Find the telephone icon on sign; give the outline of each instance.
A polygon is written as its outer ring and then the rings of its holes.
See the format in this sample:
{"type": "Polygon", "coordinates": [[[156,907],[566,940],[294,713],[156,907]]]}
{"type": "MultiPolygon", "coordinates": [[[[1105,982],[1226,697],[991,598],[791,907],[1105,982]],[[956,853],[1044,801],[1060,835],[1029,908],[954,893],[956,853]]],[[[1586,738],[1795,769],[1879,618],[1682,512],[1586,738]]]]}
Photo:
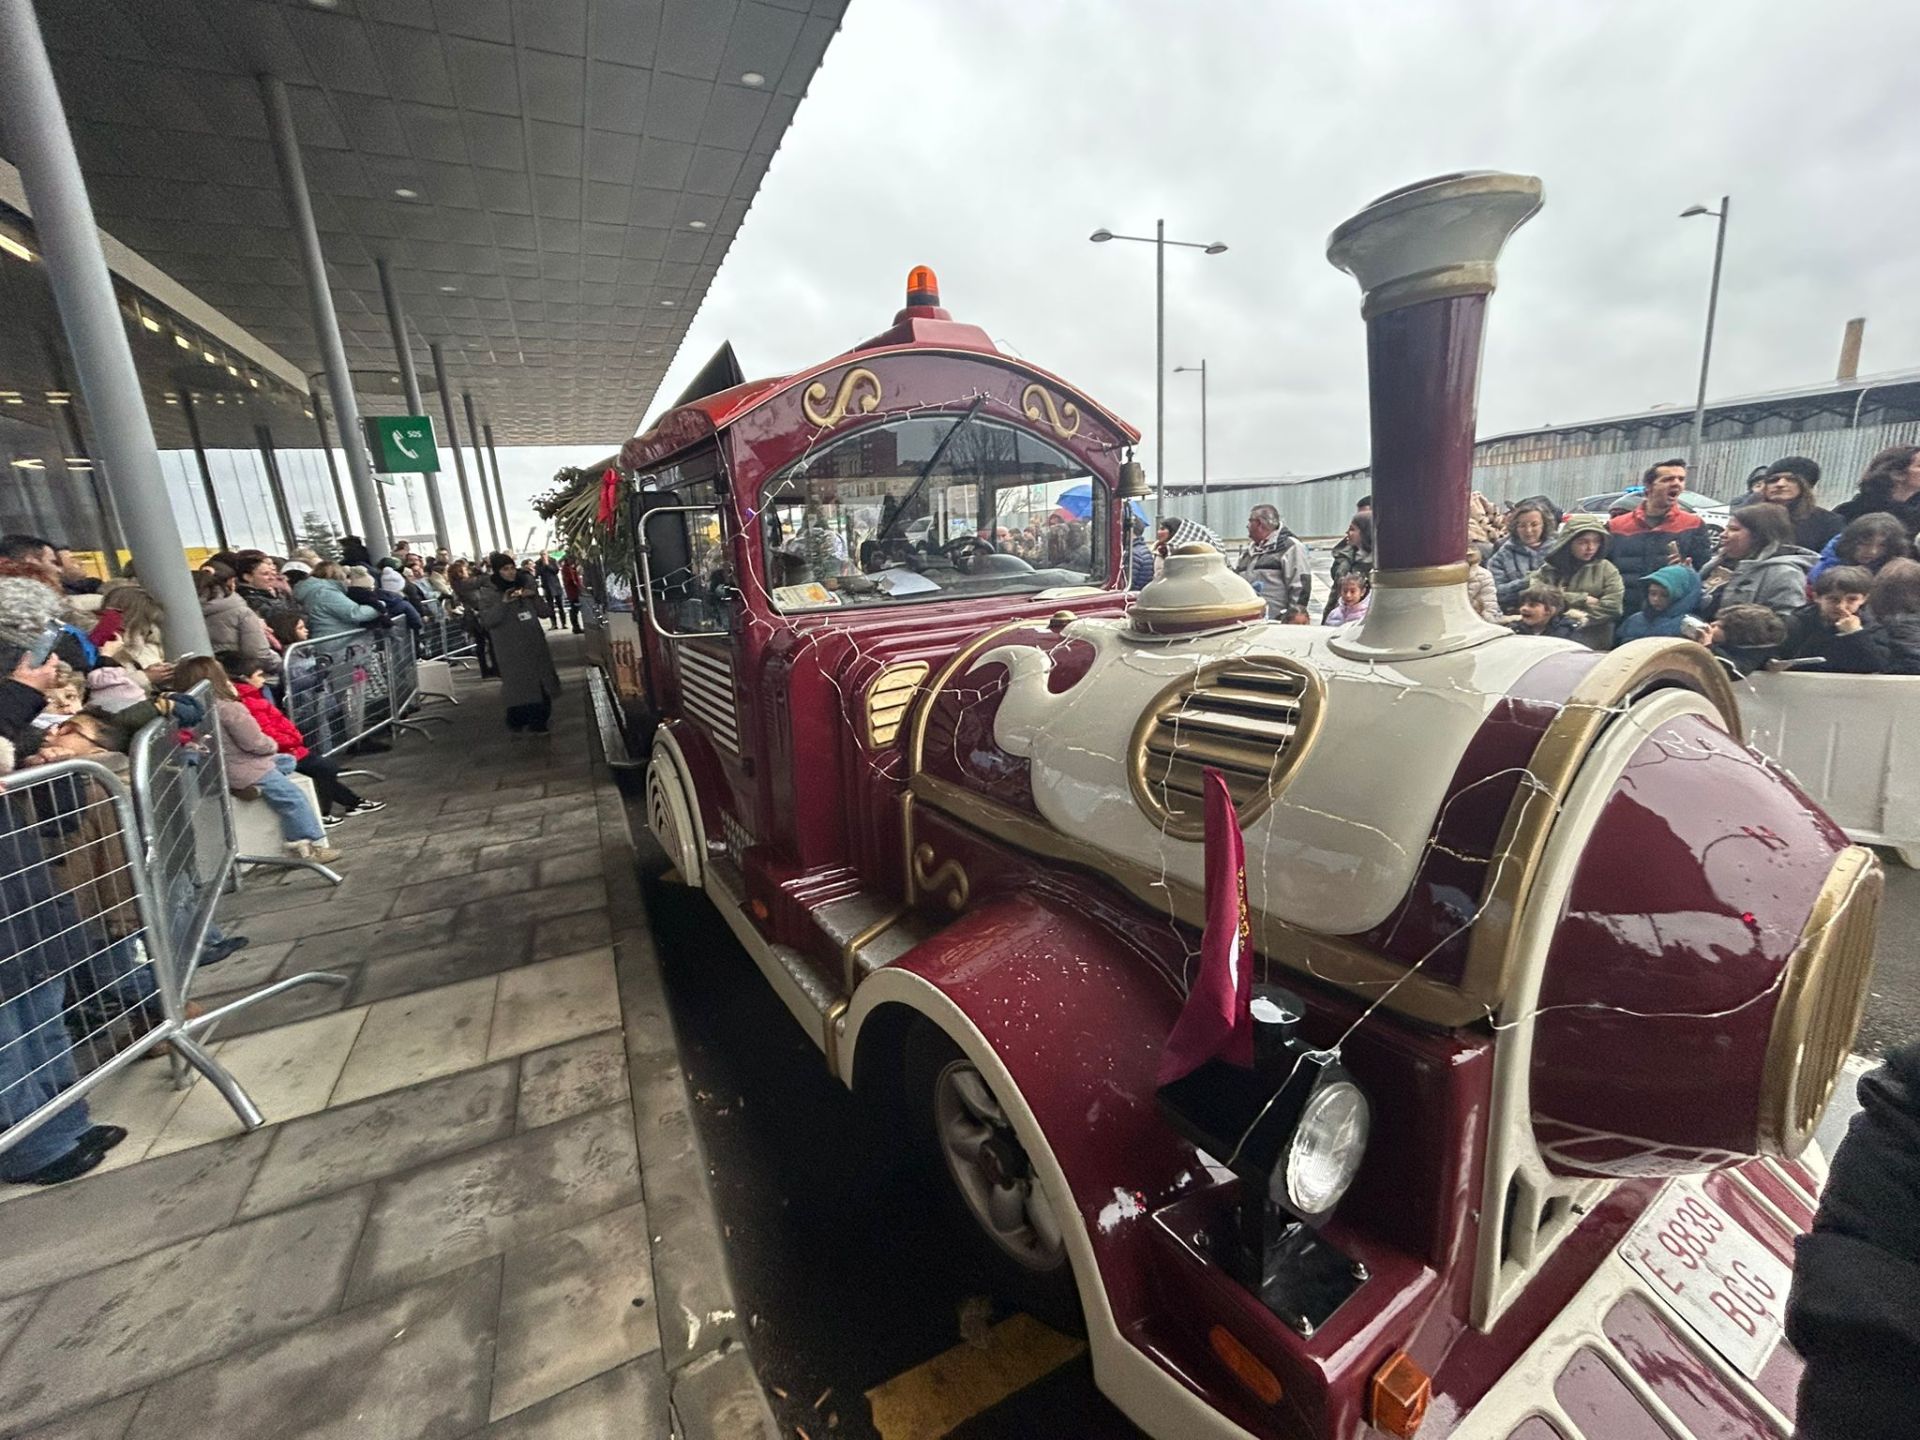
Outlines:
{"type": "Polygon", "coordinates": [[[397,449],[409,459],[417,460],[420,456],[417,451],[408,447],[403,435],[396,430],[391,436],[392,442],[397,449]]]}

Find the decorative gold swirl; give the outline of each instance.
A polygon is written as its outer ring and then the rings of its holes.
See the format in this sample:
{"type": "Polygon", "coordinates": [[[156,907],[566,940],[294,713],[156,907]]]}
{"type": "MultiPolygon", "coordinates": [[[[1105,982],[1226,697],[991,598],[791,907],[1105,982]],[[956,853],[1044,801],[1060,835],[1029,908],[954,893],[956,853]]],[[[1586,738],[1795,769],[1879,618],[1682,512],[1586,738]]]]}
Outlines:
{"type": "Polygon", "coordinates": [[[823,428],[836,425],[848,412],[857,391],[863,384],[871,386],[871,394],[859,395],[859,408],[862,413],[870,413],[878,407],[882,394],[881,383],[873,372],[864,368],[854,368],[844,374],[832,407],[824,412],[816,408],[830,394],[825,383],[817,381],[808,387],[803,402],[804,413],[812,423],[823,428]]]}
{"type": "Polygon", "coordinates": [[[918,888],[924,891],[931,891],[943,885],[952,885],[945,898],[948,906],[957,913],[965,908],[970,891],[969,879],[957,861],[949,860],[934,869],[935,852],[931,844],[921,843],[913,851],[914,879],[918,888]]]}
{"type": "Polygon", "coordinates": [[[1022,393],[1021,402],[1029,419],[1038,422],[1044,417],[1056,435],[1062,438],[1072,438],[1080,428],[1080,413],[1073,402],[1069,401],[1057,409],[1053,395],[1043,386],[1036,382],[1028,385],[1022,393]]]}

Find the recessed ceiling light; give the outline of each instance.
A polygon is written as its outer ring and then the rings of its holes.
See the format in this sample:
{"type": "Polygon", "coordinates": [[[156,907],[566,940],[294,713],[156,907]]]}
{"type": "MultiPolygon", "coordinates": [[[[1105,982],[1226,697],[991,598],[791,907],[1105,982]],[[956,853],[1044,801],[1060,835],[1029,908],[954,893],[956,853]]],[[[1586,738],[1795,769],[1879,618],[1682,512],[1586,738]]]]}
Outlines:
{"type": "Polygon", "coordinates": [[[414,189],[403,187],[397,187],[393,193],[400,198],[410,200],[418,198],[418,192],[414,189]]]}
{"type": "Polygon", "coordinates": [[[662,299],[659,303],[662,308],[673,308],[677,302],[670,299],[662,299]]]}
{"type": "Polygon", "coordinates": [[[456,285],[446,284],[439,287],[441,292],[450,294],[454,293],[458,293],[459,287],[456,285]]]}
{"type": "Polygon", "coordinates": [[[33,252],[27,247],[8,235],[0,234],[0,248],[22,260],[30,262],[34,259],[33,252]]]}
{"type": "Polygon", "coordinates": [[[176,334],[175,340],[178,347],[184,349],[191,349],[191,343],[185,336],[176,334]]]}
{"type": "Polygon", "coordinates": [[[16,460],[12,462],[13,467],[27,470],[40,470],[44,468],[44,462],[38,459],[29,458],[16,460]]]}
{"type": "Polygon", "coordinates": [[[219,363],[214,353],[202,350],[203,361],[210,365],[216,365],[219,363]]]}
{"type": "Polygon", "coordinates": [[[740,81],[743,85],[756,88],[762,86],[766,83],[766,77],[763,73],[755,71],[747,71],[740,76],[740,81]]]}
{"type": "Polygon", "coordinates": [[[162,328],[159,322],[150,316],[141,315],[141,322],[146,329],[153,332],[158,332],[162,328]]]}
{"type": "Polygon", "coordinates": [[[694,220],[689,222],[689,229],[702,230],[708,228],[708,222],[701,220],[694,220]]]}

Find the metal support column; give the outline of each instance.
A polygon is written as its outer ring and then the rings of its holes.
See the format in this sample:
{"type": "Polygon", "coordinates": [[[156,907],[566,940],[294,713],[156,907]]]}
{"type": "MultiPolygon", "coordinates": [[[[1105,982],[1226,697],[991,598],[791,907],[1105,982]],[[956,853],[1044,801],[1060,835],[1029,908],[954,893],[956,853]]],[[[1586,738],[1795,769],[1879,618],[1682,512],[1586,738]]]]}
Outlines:
{"type": "Polygon", "coordinates": [[[230,550],[232,546],[218,499],[191,392],[183,387],[176,392],[179,406],[183,414],[203,484],[204,493],[219,549],[223,551],[230,550]]]}
{"type": "Polygon", "coordinates": [[[430,342],[429,349],[446,423],[449,448],[452,452],[473,549],[473,558],[477,562],[484,558],[485,550],[481,540],[479,525],[460,448],[453,407],[441,346],[436,342],[430,342]]]}
{"type": "Polygon", "coordinates": [[[95,457],[104,466],[141,582],[165,610],[165,641],[174,655],[209,649],[208,637],[168,494],[144,397],[72,139],[31,0],[0,0],[0,115],[4,122],[7,158],[18,168],[96,438],[95,457]]]}
{"type": "Polygon", "coordinates": [[[495,488],[497,496],[503,531],[506,536],[506,549],[511,553],[516,553],[499,466],[490,422],[482,425],[487,452],[491,461],[495,488]]]}
{"type": "MultiPolygon", "coordinates": [[[[382,256],[376,263],[406,400],[412,415],[426,415],[413,356],[406,335],[406,324],[392,281],[388,261],[382,256]]],[[[451,551],[451,542],[436,472],[424,472],[421,477],[427,495],[437,546],[451,551]]]]}
{"type": "Polygon", "coordinates": [[[463,392],[462,398],[467,421],[469,442],[474,451],[476,473],[488,519],[488,527],[493,539],[493,547],[496,551],[508,548],[501,540],[502,528],[496,521],[492,493],[487,481],[486,462],[481,450],[481,436],[470,392],[463,392]]]}
{"type": "MultiPolygon", "coordinates": [[[[331,295],[286,88],[276,76],[259,76],[275,158],[300,251],[318,343],[369,551],[377,558],[391,553],[391,540],[382,515],[379,494],[360,438],[360,420],[344,349],[331,295]]],[[[24,5],[27,0],[9,0],[24,5]]]]}
{"type": "Polygon", "coordinates": [[[311,395],[312,410],[320,445],[327,467],[339,514],[342,535],[356,533],[354,521],[341,481],[332,443],[324,413],[323,403],[318,393],[314,391],[311,395]]]}
{"type": "Polygon", "coordinates": [[[290,556],[299,546],[298,536],[287,498],[270,427],[265,424],[255,424],[255,435],[265,469],[269,489],[287,546],[285,553],[290,556]]]}

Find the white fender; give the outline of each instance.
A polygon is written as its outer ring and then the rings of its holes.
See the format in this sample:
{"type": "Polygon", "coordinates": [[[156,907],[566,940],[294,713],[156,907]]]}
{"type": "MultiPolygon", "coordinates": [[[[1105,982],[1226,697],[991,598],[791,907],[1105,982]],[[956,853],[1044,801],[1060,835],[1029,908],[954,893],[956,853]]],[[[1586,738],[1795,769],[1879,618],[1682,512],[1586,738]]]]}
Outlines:
{"type": "Polygon", "coordinates": [[[646,790],[646,824],[679,871],[686,884],[697,889],[704,888],[706,844],[704,829],[682,750],[665,726],[657,729],[647,775],[646,790]]]}

